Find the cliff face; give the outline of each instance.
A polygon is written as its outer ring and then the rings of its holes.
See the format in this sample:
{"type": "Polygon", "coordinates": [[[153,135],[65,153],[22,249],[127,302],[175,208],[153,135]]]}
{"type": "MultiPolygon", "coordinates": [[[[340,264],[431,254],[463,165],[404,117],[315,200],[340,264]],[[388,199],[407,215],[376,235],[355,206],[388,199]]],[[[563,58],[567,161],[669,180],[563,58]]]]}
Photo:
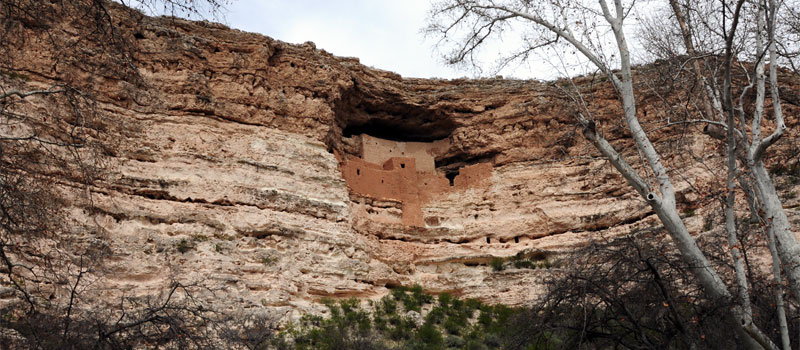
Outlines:
{"type": "MultiPolygon", "coordinates": [[[[175,279],[213,286],[214,293],[203,297],[218,308],[269,308],[284,313],[322,310],[317,302],[324,297],[380,298],[394,286],[419,284],[431,292],[449,292],[494,303],[523,304],[540,292],[541,281],[551,273],[548,269],[508,269],[497,272],[487,265],[492,258],[531,254],[553,258],[572,247],[657,223],[651,212],[604,160],[598,157],[576,129],[571,105],[555,84],[533,81],[404,79],[393,73],[364,67],[355,59],[334,56],[309,44],[293,45],[255,34],[240,32],[215,24],[160,18],[131,19],[119,18],[120,25],[134,32],[135,58],[144,85],[137,86],[103,75],[92,78],[100,112],[128,127],[107,130],[120,144],[111,156],[110,176],[92,188],[93,211],[78,206],[72,211],[77,225],[99,225],[98,238],[105,240],[111,253],[102,265],[109,272],[99,283],[133,295],[146,295],[175,279]]],[[[610,86],[601,84],[593,89],[595,115],[607,136],[623,149],[630,144],[617,116],[618,104],[610,86]]],[[[19,51],[21,68],[31,76],[28,86],[47,85],[50,54],[30,45],[19,51]]],[[[717,153],[716,144],[696,131],[675,135],[665,131],[657,136],[665,148],[674,147],[674,141],[702,156],[717,153]]],[[[702,164],[678,158],[668,160],[687,178],[702,182],[711,177],[702,164]]],[[[658,122],[657,106],[644,105],[646,124],[658,122]]],[[[696,196],[687,192],[682,205],[694,208],[696,196]]],[[[699,232],[702,216],[686,219],[699,232]]]]}

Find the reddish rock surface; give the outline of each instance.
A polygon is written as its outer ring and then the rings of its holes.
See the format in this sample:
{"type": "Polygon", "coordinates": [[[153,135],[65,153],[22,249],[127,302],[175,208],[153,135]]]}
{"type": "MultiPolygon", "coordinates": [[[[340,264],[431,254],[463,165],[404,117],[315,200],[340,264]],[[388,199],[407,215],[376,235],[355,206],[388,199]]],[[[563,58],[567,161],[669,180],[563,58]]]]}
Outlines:
{"type": "Polygon", "coordinates": [[[449,148],[448,140],[432,142],[396,142],[360,134],[362,157],[348,155],[343,159],[339,158],[342,175],[352,193],[378,200],[391,201],[400,201],[402,205],[401,224],[405,226],[424,227],[432,222],[424,222],[422,210],[433,198],[451,192],[461,192],[487,183],[492,173],[492,163],[484,163],[469,165],[462,168],[449,181],[445,174],[435,170],[434,161],[436,153],[449,148]]]}
{"type": "MultiPolygon", "coordinates": [[[[593,239],[602,239],[657,223],[649,208],[579,135],[570,101],[563,96],[557,82],[490,79],[469,80],[405,79],[394,73],[365,67],[355,58],[337,57],[310,44],[295,45],[211,23],[165,18],[132,18],[115,8],[111,14],[134,44],[135,62],[144,83],[137,86],[113,77],[78,71],[69,73],[89,79],[101,114],[125,128],[107,128],[108,138],[118,140],[108,178],[91,189],[94,209],[90,211],[77,200],[73,212],[76,227],[99,225],[96,239],[106,241],[112,257],[102,263],[107,273],[94,285],[110,287],[108,295],[146,295],[175,279],[215,286],[216,293],[202,296],[217,307],[234,309],[267,308],[291,315],[324,309],[317,302],[323,297],[380,297],[396,286],[419,284],[432,293],[445,291],[494,303],[524,304],[541,291],[541,281],[552,273],[547,269],[509,269],[496,273],[487,263],[493,258],[542,251],[554,261],[560,253],[593,239]],[[182,240],[192,247],[182,253],[177,247],[182,240]]],[[[699,127],[659,128],[654,134],[667,162],[677,169],[683,208],[703,207],[689,185],[710,184],[720,145],[699,133],[699,127]]],[[[636,165],[637,161],[619,114],[619,105],[610,86],[587,77],[578,81],[591,86],[592,108],[600,130],[636,165]]],[[[52,63],[56,55],[34,41],[7,44],[17,69],[30,77],[18,85],[32,89],[53,83],[52,63]]],[[[655,95],[642,94],[640,109],[647,129],[663,124],[662,101],[655,95]]],[[[694,233],[702,231],[704,215],[686,218],[694,233]]],[[[75,30],[64,24],[56,36],[67,41],[75,30]]],[[[31,108],[47,108],[47,100],[31,100],[31,108]]],[[[787,106],[792,119],[797,106],[787,106]]]]}

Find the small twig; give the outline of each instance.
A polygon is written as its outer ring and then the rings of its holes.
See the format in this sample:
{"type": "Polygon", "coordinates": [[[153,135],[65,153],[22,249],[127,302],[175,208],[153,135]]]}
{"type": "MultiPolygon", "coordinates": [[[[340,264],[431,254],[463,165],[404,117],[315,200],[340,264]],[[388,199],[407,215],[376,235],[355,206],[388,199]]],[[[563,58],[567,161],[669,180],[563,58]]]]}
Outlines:
{"type": "Polygon", "coordinates": [[[56,90],[49,89],[45,90],[38,90],[23,92],[17,90],[13,90],[6,93],[0,95],[0,99],[4,99],[8,98],[12,96],[17,96],[23,99],[30,96],[37,95],[46,95],[50,94],[63,93],[68,91],[65,89],[58,89],[56,90]]]}

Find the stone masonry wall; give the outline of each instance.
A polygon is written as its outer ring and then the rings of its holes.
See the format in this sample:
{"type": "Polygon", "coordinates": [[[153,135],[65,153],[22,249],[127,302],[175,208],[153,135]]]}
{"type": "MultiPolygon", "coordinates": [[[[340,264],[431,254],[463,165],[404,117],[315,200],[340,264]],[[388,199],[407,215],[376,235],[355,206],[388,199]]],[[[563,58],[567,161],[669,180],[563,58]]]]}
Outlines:
{"type": "Polygon", "coordinates": [[[435,171],[433,154],[434,150],[442,145],[442,141],[428,143],[418,142],[400,142],[381,139],[362,134],[364,158],[346,156],[342,161],[341,168],[344,179],[352,192],[360,195],[383,200],[394,200],[402,203],[402,225],[425,227],[422,211],[422,207],[436,195],[452,191],[460,191],[476,186],[491,177],[492,166],[489,162],[464,167],[451,183],[443,174],[435,171]]]}
{"type": "Polygon", "coordinates": [[[430,142],[400,142],[382,139],[366,135],[362,135],[362,147],[363,153],[362,158],[366,161],[375,164],[383,164],[388,160],[395,157],[406,157],[416,159],[417,171],[427,172],[431,172],[435,171],[434,155],[438,152],[444,152],[449,146],[449,140],[447,139],[430,142]]]}

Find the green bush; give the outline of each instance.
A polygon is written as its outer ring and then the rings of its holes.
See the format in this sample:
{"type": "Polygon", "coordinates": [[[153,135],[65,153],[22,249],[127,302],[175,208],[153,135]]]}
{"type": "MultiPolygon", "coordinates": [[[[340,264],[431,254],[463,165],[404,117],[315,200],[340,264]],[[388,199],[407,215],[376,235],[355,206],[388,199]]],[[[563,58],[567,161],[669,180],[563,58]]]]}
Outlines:
{"type": "Polygon", "coordinates": [[[438,297],[438,301],[440,305],[441,306],[447,308],[450,303],[450,302],[453,298],[451,294],[444,292],[446,293],[441,293],[438,297]]]}
{"type": "Polygon", "coordinates": [[[503,264],[504,264],[504,260],[501,258],[495,257],[490,261],[490,265],[494,271],[502,271],[504,267],[503,264]]]}
{"type": "Polygon", "coordinates": [[[413,298],[417,300],[417,301],[420,305],[427,304],[431,303],[433,300],[433,296],[429,294],[426,294],[421,286],[415,284],[411,289],[411,294],[413,298]]]}
{"type": "Polygon", "coordinates": [[[183,254],[188,252],[194,249],[196,247],[192,243],[185,239],[182,239],[176,243],[175,246],[176,250],[183,254]]]}
{"type": "Polygon", "coordinates": [[[487,328],[491,326],[493,321],[493,315],[490,308],[487,310],[481,310],[481,311],[478,318],[478,322],[482,327],[487,328]]]}
{"type": "Polygon", "coordinates": [[[445,345],[447,349],[463,349],[466,343],[466,341],[461,337],[456,336],[452,335],[448,335],[445,339],[445,345]]]}
{"type": "Polygon", "coordinates": [[[441,324],[445,317],[445,307],[441,306],[437,306],[432,309],[429,312],[426,316],[426,320],[427,322],[431,322],[437,324],[441,324]]]}
{"type": "Polygon", "coordinates": [[[441,333],[435,326],[430,323],[425,323],[419,329],[416,335],[419,341],[420,346],[414,347],[414,349],[429,350],[434,350],[443,349],[444,339],[441,333]]]}
{"type": "MultiPolygon", "coordinates": [[[[636,254],[660,257],[664,249],[644,245],[655,240],[619,240],[612,246],[594,246],[575,256],[589,262],[585,270],[574,270],[565,278],[550,282],[550,301],[523,310],[502,305],[487,305],[475,299],[463,299],[444,293],[438,296],[438,302],[430,307],[421,307],[435,299],[420,286],[393,289],[390,295],[372,303],[372,312],[362,309],[358,300],[324,301],[330,310],[328,318],[306,316],[299,324],[288,327],[270,348],[278,350],[343,349],[366,350],[490,350],[548,350],[581,348],[602,349],[620,346],[620,341],[638,346],[637,336],[643,335],[658,344],[647,348],[684,349],[686,344],[669,323],[653,315],[676,315],[693,321],[698,306],[705,309],[709,317],[687,325],[697,332],[687,336],[713,337],[708,342],[698,341],[697,346],[704,348],[711,344],[725,344],[724,348],[735,348],[736,341],[725,332],[727,324],[720,323],[717,311],[721,305],[706,301],[704,305],[685,299],[667,305],[659,299],[649,299],[653,285],[635,286],[637,292],[609,296],[607,287],[601,283],[584,284],[587,278],[602,278],[604,282],[610,272],[630,279],[630,271],[641,272],[641,260],[636,254]],[[620,265],[596,266],[598,253],[629,258],[620,265]],[[631,314],[637,316],[636,321],[650,325],[641,333],[633,333],[631,314]],[[405,315],[410,310],[420,310],[425,320],[421,325],[405,315]],[[618,255],[620,246],[630,253],[618,255]],[[586,299],[587,292],[592,292],[593,299],[586,299]],[[625,315],[619,312],[620,308],[627,308],[625,315]],[[672,312],[665,311],[668,306],[674,308],[672,312]],[[598,304],[594,300],[603,300],[605,304],[598,304]],[[598,334],[615,336],[610,338],[598,334]]],[[[508,262],[527,261],[537,267],[548,267],[552,264],[545,256],[529,254],[508,262]]],[[[664,257],[659,268],[673,276],[686,276],[685,270],[672,271],[677,265],[664,257]]],[[[664,278],[674,295],[681,295],[683,286],[664,278]]],[[[615,277],[613,286],[630,287],[630,280],[615,277]]]]}
{"type": "Polygon", "coordinates": [[[471,318],[472,311],[477,310],[479,309],[482,304],[479,300],[472,298],[468,298],[470,299],[467,299],[465,304],[469,311],[471,318]]]}
{"type": "Polygon", "coordinates": [[[455,335],[460,335],[461,331],[464,327],[464,320],[457,317],[448,317],[443,325],[444,329],[450,334],[455,335]]]}
{"type": "Polygon", "coordinates": [[[534,263],[533,263],[529,260],[519,260],[514,262],[514,266],[517,268],[523,268],[534,269],[535,267],[534,263]]]}
{"type": "Polygon", "coordinates": [[[402,286],[401,286],[391,289],[391,293],[394,298],[394,300],[401,301],[405,299],[406,295],[406,288],[402,286]]]}
{"type": "Polygon", "coordinates": [[[314,349],[327,350],[350,349],[386,349],[382,340],[378,339],[373,332],[371,317],[367,311],[361,309],[359,299],[352,298],[336,302],[330,299],[322,299],[323,304],[330,310],[330,318],[326,319],[316,316],[305,316],[301,321],[302,327],[298,329],[292,329],[295,346],[295,349],[308,350],[314,349]]]}
{"type": "Polygon", "coordinates": [[[406,340],[410,339],[416,326],[416,325],[413,321],[409,319],[404,317],[397,316],[389,321],[394,325],[389,332],[389,338],[396,341],[406,340]]]}
{"type": "Polygon", "coordinates": [[[408,311],[415,311],[420,312],[423,305],[431,303],[433,300],[433,296],[425,293],[422,287],[418,285],[415,285],[408,289],[401,287],[394,288],[391,293],[394,300],[402,303],[405,310],[408,311]]]}
{"type": "Polygon", "coordinates": [[[264,265],[266,266],[270,266],[275,264],[278,260],[278,258],[273,256],[269,256],[265,257],[262,257],[260,262],[264,265]]]}
{"type": "Polygon", "coordinates": [[[463,348],[463,349],[468,350],[490,350],[487,346],[480,342],[476,340],[471,340],[467,342],[463,348]]]}
{"type": "Polygon", "coordinates": [[[476,299],[463,300],[446,293],[439,295],[437,304],[424,315],[425,322],[420,326],[404,314],[411,310],[433,301],[434,297],[425,293],[419,285],[408,289],[396,288],[387,296],[378,301],[370,302],[372,312],[361,308],[361,303],[356,299],[338,300],[324,299],[323,303],[329,308],[329,317],[304,316],[299,324],[288,327],[272,344],[271,350],[309,350],[313,349],[328,350],[348,349],[361,350],[441,350],[470,349],[474,350],[505,349],[549,349],[550,340],[538,338],[536,344],[525,341],[520,343],[514,335],[516,316],[521,310],[500,305],[486,305],[476,299]],[[477,318],[473,317],[478,310],[477,318]]]}
{"type": "Polygon", "coordinates": [[[382,312],[389,314],[395,313],[397,310],[397,302],[395,299],[389,298],[382,298],[381,300],[381,304],[382,312]]]}

